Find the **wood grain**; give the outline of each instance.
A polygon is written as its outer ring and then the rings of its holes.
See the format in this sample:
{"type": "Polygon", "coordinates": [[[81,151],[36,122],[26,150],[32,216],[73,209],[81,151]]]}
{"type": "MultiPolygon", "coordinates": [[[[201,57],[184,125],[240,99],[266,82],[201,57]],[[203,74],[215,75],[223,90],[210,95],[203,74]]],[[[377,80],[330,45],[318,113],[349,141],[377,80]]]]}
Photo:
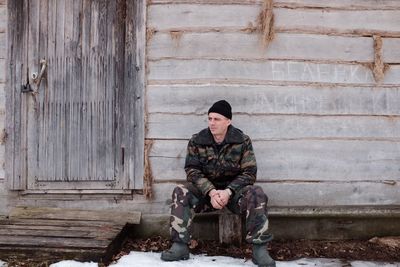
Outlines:
{"type": "MultiPolygon", "coordinates": [[[[274,81],[320,83],[345,84],[361,84],[374,85],[375,81],[369,68],[359,64],[333,64],[298,61],[288,61],[270,60],[260,61],[209,59],[184,60],[171,59],[149,62],[150,73],[148,77],[150,82],[154,81],[175,82],[182,80],[188,82],[192,80],[198,80],[204,83],[208,83],[214,80],[223,81],[240,81],[241,83],[274,81]]],[[[395,84],[399,82],[395,75],[399,72],[400,67],[393,65],[387,72],[382,84],[395,84]]]]}
{"type": "Polygon", "coordinates": [[[152,60],[156,59],[169,58],[196,59],[200,58],[243,59],[275,59],[308,60],[322,60],[338,62],[373,62],[373,40],[369,37],[351,37],[285,33],[276,33],[273,40],[266,49],[263,44],[258,33],[252,33],[236,32],[232,33],[218,32],[195,33],[189,32],[182,32],[175,36],[170,33],[156,33],[152,38],[149,45],[148,57],[152,60]]]}
{"type": "MultiPolygon", "coordinates": [[[[333,9],[328,12],[322,8],[288,8],[274,7],[275,27],[280,30],[324,32],[344,33],[383,32],[399,34],[399,30],[397,26],[399,23],[399,10],[341,10],[333,9]]],[[[229,4],[213,5],[196,3],[194,4],[178,4],[152,5],[149,9],[149,27],[158,30],[171,30],[188,29],[196,31],[207,28],[215,28],[233,30],[252,28],[257,24],[257,18],[260,11],[260,5],[255,4],[251,5],[229,4]]]]}
{"type": "Polygon", "coordinates": [[[15,185],[15,189],[42,190],[46,188],[55,189],[125,189],[142,187],[141,174],[143,167],[143,157],[137,156],[143,153],[144,134],[143,117],[144,106],[142,96],[144,89],[144,50],[137,51],[137,34],[143,41],[145,29],[143,2],[131,2],[123,0],[116,2],[84,0],[58,2],[45,0],[37,0],[23,3],[18,6],[10,5],[11,17],[9,21],[12,28],[10,34],[9,51],[14,51],[16,37],[23,40],[20,58],[12,53],[8,58],[13,64],[24,68],[11,84],[12,92],[18,92],[16,99],[21,98],[21,104],[12,99],[12,107],[21,109],[20,126],[13,121],[8,128],[21,132],[20,136],[10,132],[22,144],[13,146],[14,155],[20,149],[21,161],[21,174],[10,177],[21,179],[20,185],[15,185]],[[39,86],[37,82],[31,78],[31,74],[40,72],[42,58],[46,60],[47,64],[46,72],[39,86]],[[36,93],[19,95],[21,79],[29,82],[36,93]],[[25,12],[30,21],[24,21],[16,18],[25,12]]]}
{"type": "Polygon", "coordinates": [[[168,85],[150,85],[147,92],[148,110],[150,114],[154,113],[179,114],[185,115],[190,114],[205,115],[212,104],[218,99],[226,99],[232,106],[233,114],[264,115],[270,114],[307,115],[376,115],[395,116],[400,115],[400,89],[396,87],[362,87],[358,86],[302,85],[285,84],[279,85],[270,84],[260,85],[255,85],[243,83],[235,84],[224,83],[220,84],[211,83],[195,85],[188,84],[168,85]]]}
{"type": "Polygon", "coordinates": [[[12,219],[50,219],[74,220],[78,219],[84,221],[91,221],[120,222],[124,222],[121,224],[129,223],[136,224],[140,223],[141,212],[122,212],[107,210],[109,211],[94,211],[74,209],[51,208],[43,207],[38,208],[32,207],[15,207],[11,212],[9,216],[12,219]]]}
{"type": "Polygon", "coordinates": [[[400,44],[400,38],[384,38],[383,41],[382,52],[383,50],[383,61],[386,63],[400,63],[400,52],[398,48],[399,48],[400,44]]]}
{"type": "Polygon", "coordinates": [[[7,60],[5,58],[1,58],[3,59],[0,59],[0,84],[2,84],[6,83],[6,64],[7,60]]]}
{"type": "MultiPolygon", "coordinates": [[[[400,157],[398,152],[400,144],[396,142],[385,141],[337,140],[300,140],[268,141],[254,141],[253,145],[257,160],[259,181],[275,181],[279,182],[290,181],[308,181],[312,182],[325,181],[360,181],[381,182],[387,180],[398,181],[398,166],[400,162],[400,157]]],[[[187,140],[159,140],[154,143],[150,156],[155,181],[184,180],[186,176],[183,170],[187,144],[187,140]]]]}
{"type": "Polygon", "coordinates": [[[0,33],[3,33],[7,31],[8,16],[7,11],[7,6],[5,4],[5,0],[1,0],[3,1],[3,4],[0,3],[0,33]]]}
{"type": "MultiPolygon", "coordinates": [[[[379,5],[377,5],[375,0],[353,0],[351,1],[341,0],[323,1],[313,0],[274,0],[274,7],[281,7],[302,8],[306,7],[323,8],[349,9],[350,10],[359,9],[384,10],[397,9],[400,5],[400,3],[396,0],[383,0],[379,1],[379,5]]],[[[198,4],[232,4],[255,5],[261,5],[263,2],[263,0],[196,0],[195,3],[198,4]]],[[[151,4],[193,4],[194,0],[152,0],[151,4]]]]}
{"type": "MultiPolygon", "coordinates": [[[[256,184],[262,187],[269,199],[268,203],[269,207],[291,207],[296,209],[308,206],[318,206],[322,208],[341,206],[345,209],[357,206],[369,206],[373,210],[382,206],[394,206],[400,204],[398,197],[399,191],[399,184],[393,186],[381,183],[369,182],[355,182],[351,183],[341,182],[301,183],[270,183],[258,182],[256,184]]],[[[171,200],[171,193],[176,185],[176,183],[160,183],[154,185],[154,193],[157,200],[171,200]]],[[[158,212],[168,214],[171,206],[166,203],[160,203],[158,206],[158,212]]]]}
{"type": "MultiPolygon", "coordinates": [[[[254,140],[275,140],[298,139],[336,139],[359,140],[377,140],[400,141],[400,117],[395,118],[374,116],[320,116],[284,115],[234,115],[233,120],[233,124],[237,127],[245,131],[254,140]]],[[[147,138],[156,139],[187,139],[191,137],[193,133],[207,127],[207,115],[156,114],[149,116],[148,123],[148,133],[147,138]],[[182,125],[187,125],[187,127],[182,127],[182,125]]]]}

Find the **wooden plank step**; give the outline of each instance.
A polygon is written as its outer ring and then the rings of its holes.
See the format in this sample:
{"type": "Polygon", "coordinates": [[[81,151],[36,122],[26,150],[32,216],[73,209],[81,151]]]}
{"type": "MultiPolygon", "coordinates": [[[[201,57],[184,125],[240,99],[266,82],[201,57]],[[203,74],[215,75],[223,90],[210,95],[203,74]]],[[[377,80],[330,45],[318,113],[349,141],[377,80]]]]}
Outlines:
{"type": "Polygon", "coordinates": [[[93,211],[72,209],[32,207],[15,207],[11,212],[9,216],[11,219],[16,218],[44,219],[54,219],[73,220],[100,221],[104,221],[120,223],[122,221],[126,223],[135,224],[139,224],[140,222],[141,212],[118,212],[109,210],[105,211],[93,211]]]}
{"type": "MultiPolygon", "coordinates": [[[[16,259],[23,260],[28,264],[24,266],[47,266],[52,263],[57,262],[61,260],[73,260],[85,262],[91,261],[95,261],[100,262],[95,259],[102,259],[104,252],[102,249],[66,249],[42,248],[33,246],[31,247],[24,247],[23,250],[12,247],[2,247],[0,251],[0,255],[3,261],[8,261],[7,259],[11,260],[11,262],[15,262],[16,259]]],[[[18,266],[16,265],[9,265],[12,266],[18,266]]]]}
{"type": "MultiPolygon", "coordinates": [[[[91,227],[99,227],[103,226],[103,225],[108,222],[100,221],[94,221],[72,220],[67,220],[51,219],[53,220],[45,219],[5,219],[1,220],[0,218],[0,225],[28,225],[26,226],[33,225],[51,226],[68,227],[74,227],[72,226],[82,227],[86,226],[91,227]]],[[[122,226],[126,223],[122,221],[118,224],[117,222],[113,222],[111,225],[119,229],[122,226]]]]}
{"type": "MultiPolygon", "coordinates": [[[[9,231],[12,230],[37,230],[54,231],[58,231],[56,230],[63,231],[93,231],[93,227],[89,226],[64,226],[42,225],[28,225],[30,226],[25,225],[9,224],[5,224],[1,227],[0,231],[5,230],[9,231]]],[[[100,230],[104,229],[108,231],[118,231],[122,228],[120,226],[116,227],[112,227],[112,225],[104,225],[104,227],[99,227],[100,230]]]]}
{"type": "Polygon", "coordinates": [[[17,207],[12,210],[8,217],[4,219],[0,219],[0,255],[4,252],[11,250],[22,252],[28,251],[40,254],[40,251],[56,252],[61,255],[64,253],[73,255],[76,259],[78,254],[85,254],[85,258],[90,258],[91,260],[104,262],[111,257],[120,246],[127,224],[140,224],[141,212],[119,212],[106,210],[100,211],[90,211],[73,209],[24,207],[17,207]]]}
{"type": "Polygon", "coordinates": [[[15,229],[6,227],[2,229],[0,229],[0,236],[27,236],[50,237],[72,237],[79,236],[85,238],[96,238],[97,234],[91,232],[90,230],[86,231],[69,231],[49,229],[42,230],[38,229],[25,229],[17,228],[15,229]]]}
{"type": "Polygon", "coordinates": [[[64,237],[52,237],[30,236],[0,236],[0,246],[9,246],[20,247],[31,246],[51,248],[78,248],[82,249],[87,248],[98,248],[106,249],[109,244],[110,244],[110,240],[100,240],[88,238],[64,237]]]}

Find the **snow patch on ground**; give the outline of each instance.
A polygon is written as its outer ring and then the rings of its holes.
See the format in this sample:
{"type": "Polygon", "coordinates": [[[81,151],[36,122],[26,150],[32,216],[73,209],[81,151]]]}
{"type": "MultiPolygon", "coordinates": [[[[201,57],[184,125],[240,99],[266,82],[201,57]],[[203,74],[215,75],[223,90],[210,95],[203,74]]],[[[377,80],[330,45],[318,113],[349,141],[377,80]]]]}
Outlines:
{"type": "MultiPolygon", "coordinates": [[[[196,267],[210,267],[208,266],[229,267],[256,266],[250,260],[240,259],[228,257],[220,256],[192,255],[190,259],[186,261],[170,262],[163,262],[160,258],[160,253],[131,251],[133,252],[120,258],[118,262],[110,265],[110,267],[140,267],[144,266],[163,267],[181,267],[185,266],[196,267]]],[[[340,267],[344,266],[353,267],[400,267],[400,262],[394,263],[373,262],[361,261],[355,261],[349,262],[338,259],[307,259],[306,258],[293,261],[277,261],[277,267],[340,267]]],[[[69,260],[67,261],[62,261],[50,265],[50,267],[98,267],[98,263],[88,262],[83,263],[69,260]]],[[[6,263],[0,260],[0,267],[7,267],[6,263]]]]}
{"type": "Polygon", "coordinates": [[[391,267],[400,267],[400,262],[389,263],[371,262],[359,261],[355,261],[351,263],[351,266],[354,267],[376,267],[380,266],[391,267]]]}
{"type": "Polygon", "coordinates": [[[127,267],[134,266],[131,264],[135,264],[135,266],[152,266],[175,267],[181,267],[183,266],[200,267],[210,266],[227,267],[256,266],[250,261],[246,261],[242,259],[237,259],[229,257],[217,256],[212,257],[203,255],[190,255],[190,259],[186,261],[170,262],[163,262],[160,258],[160,253],[142,252],[131,252],[130,254],[123,257],[115,264],[109,266],[112,267],[127,267]]]}
{"type": "Polygon", "coordinates": [[[98,267],[98,265],[97,263],[89,262],[90,263],[86,262],[85,263],[69,260],[65,261],[63,261],[56,263],[50,265],[50,267],[98,267]]]}

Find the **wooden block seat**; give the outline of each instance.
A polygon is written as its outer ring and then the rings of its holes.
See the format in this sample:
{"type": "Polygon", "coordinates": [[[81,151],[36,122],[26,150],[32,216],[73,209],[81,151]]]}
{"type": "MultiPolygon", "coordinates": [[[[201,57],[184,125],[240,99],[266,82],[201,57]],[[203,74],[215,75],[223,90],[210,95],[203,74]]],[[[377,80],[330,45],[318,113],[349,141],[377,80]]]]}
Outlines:
{"type": "MultiPolygon", "coordinates": [[[[230,244],[241,245],[243,237],[242,234],[242,220],[241,216],[235,214],[228,210],[229,209],[224,208],[224,209],[216,211],[196,214],[195,216],[200,217],[217,217],[218,223],[217,222],[218,239],[221,244],[230,244]]],[[[199,235],[199,233],[196,234],[199,235]]]]}

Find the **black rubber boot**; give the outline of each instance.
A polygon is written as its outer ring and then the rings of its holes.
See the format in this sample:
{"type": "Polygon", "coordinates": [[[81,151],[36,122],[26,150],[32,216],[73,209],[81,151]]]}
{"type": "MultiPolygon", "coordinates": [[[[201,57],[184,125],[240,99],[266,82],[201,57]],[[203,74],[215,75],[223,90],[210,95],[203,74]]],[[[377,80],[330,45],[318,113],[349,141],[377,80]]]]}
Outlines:
{"type": "Polygon", "coordinates": [[[184,243],[174,242],[171,247],[170,249],[163,251],[161,255],[161,259],[164,261],[173,261],[188,260],[189,258],[189,250],[188,245],[184,243]]]}
{"type": "Polygon", "coordinates": [[[262,244],[264,245],[253,245],[253,255],[252,259],[253,263],[254,263],[260,267],[276,267],[276,264],[269,254],[267,249],[266,244],[262,244]]]}

